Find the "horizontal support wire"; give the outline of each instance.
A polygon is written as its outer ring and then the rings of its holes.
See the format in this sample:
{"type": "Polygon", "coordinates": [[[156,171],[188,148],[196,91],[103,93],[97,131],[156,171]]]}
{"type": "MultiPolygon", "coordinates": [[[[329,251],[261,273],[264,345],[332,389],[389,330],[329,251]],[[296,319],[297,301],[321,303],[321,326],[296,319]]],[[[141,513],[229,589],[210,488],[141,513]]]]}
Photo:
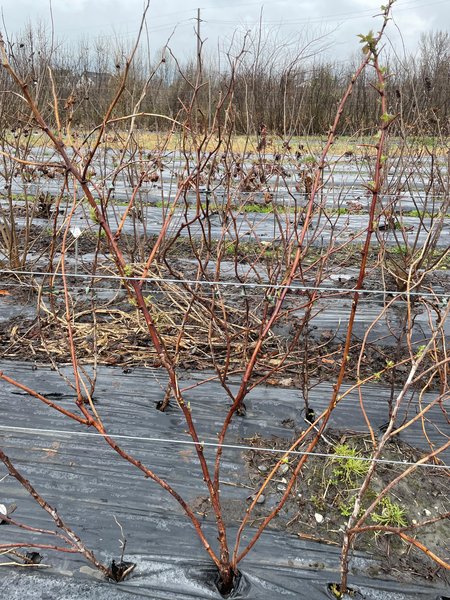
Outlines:
{"type": "MultiPolygon", "coordinates": [[[[275,454],[298,456],[306,456],[329,459],[355,460],[363,462],[374,462],[380,464],[411,466],[418,465],[416,467],[448,470],[450,467],[446,465],[424,463],[418,464],[415,462],[385,459],[375,459],[367,457],[357,456],[348,456],[331,453],[308,452],[295,450],[287,450],[256,446],[250,446],[242,444],[219,444],[214,441],[202,441],[198,443],[191,440],[176,439],[172,438],[146,437],[125,435],[121,434],[107,433],[106,436],[119,440],[138,441],[152,443],[160,443],[172,445],[185,445],[228,449],[235,450],[257,451],[275,454]]],[[[0,425],[0,431],[37,435],[35,434],[40,434],[44,436],[53,435],[72,437],[82,437],[101,438],[105,437],[103,434],[91,432],[79,432],[64,430],[18,427],[12,426],[0,425]]]]}
{"type": "MultiPolygon", "coordinates": [[[[289,189],[284,190],[270,189],[271,187],[249,192],[239,190],[239,195],[242,196],[256,197],[266,192],[273,194],[276,200],[280,196],[290,204],[292,200],[300,200],[306,193],[298,192],[292,194],[289,189]]],[[[343,201],[349,194],[359,194],[353,199],[357,200],[370,199],[365,188],[347,187],[337,185],[333,187],[324,187],[319,191],[326,193],[335,194],[338,189],[343,201]]],[[[394,198],[401,202],[402,200],[411,201],[417,200],[427,202],[431,202],[424,191],[422,197],[419,191],[415,197],[412,193],[408,195],[404,193],[381,194],[381,200],[388,198],[394,198]]],[[[197,190],[201,195],[206,194],[218,197],[228,197],[234,195],[237,190],[233,188],[229,190],[201,189],[197,190]]],[[[20,203],[30,202],[32,204],[36,194],[29,192],[22,198],[15,198],[13,202],[20,203]]],[[[154,208],[164,208],[152,202],[139,200],[139,202],[154,208]]],[[[433,199],[446,199],[446,194],[437,192],[439,193],[433,194],[433,199]]],[[[152,193],[154,189],[142,187],[138,189],[143,193],[152,193]]],[[[188,189],[187,196],[196,195],[197,189],[188,189]]],[[[170,181],[164,181],[169,187],[177,181],[174,179],[170,181]]],[[[4,199],[7,200],[7,195],[0,194],[0,200],[4,199]]],[[[120,198],[116,197],[112,199],[121,202],[120,198]]],[[[167,199],[167,205],[171,203],[171,200],[167,199]]],[[[325,206],[325,210],[334,208],[325,206]]],[[[332,201],[339,207],[339,202],[332,201]]],[[[108,180],[108,176],[102,179],[108,180]]],[[[123,191],[119,188],[119,194],[123,191]]],[[[80,192],[80,198],[84,197],[80,192]]],[[[299,207],[299,211],[305,207],[299,207]]],[[[112,189],[117,189],[114,185],[112,189]]],[[[127,198],[132,198],[130,194],[127,198]]],[[[69,201],[73,201],[72,196],[69,201]]],[[[402,216],[408,217],[408,214],[402,216]]],[[[420,218],[414,216],[411,218],[420,218]]]]}
{"type": "Polygon", "coordinates": [[[233,287],[237,288],[303,291],[332,292],[346,294],[378,294],[388,295],[396,297],[406,296],[407,297],[412,296],[426,298],[430,298],[442,300],[447,299],[448,295],[443,293],[439,294],[435,294],[426,292],[400,291],[381,289],[362,289],[335,287],[313,286],[294,284],[288,285],[282,284],[260,283],[252,283],[233,281],[217,281],[155,277],[124,276],[116,275],[75,273],[48,272],[34,271],[24,271],[8,270],[2,269],[0,274],[20,276],[47,277],[61,277],[81,279],[93,279],[153,283],[162,283],[195,285],[215,287],[233,287]]]}

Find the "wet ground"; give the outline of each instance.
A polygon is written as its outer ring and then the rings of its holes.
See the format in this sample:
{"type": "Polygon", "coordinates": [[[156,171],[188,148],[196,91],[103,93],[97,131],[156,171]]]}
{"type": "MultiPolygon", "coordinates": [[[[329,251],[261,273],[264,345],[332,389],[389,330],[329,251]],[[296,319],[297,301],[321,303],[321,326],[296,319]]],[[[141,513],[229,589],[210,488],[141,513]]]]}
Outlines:
{"type": "MultiPolygon", "coordinates": [[[[80,593],[102,598],[133,594],[163,599],[176,592],[178,598],[213,598],[218,596],[205,580],[202,550],[190,525],[184,520],[177,504],[158,486],[145,479],[110,450],[100,438],[84,428],[69,424],[66,419],[21,391],[2,383],[0,387],[0,403],[3,409],[0,437],[3,449],[43,495],[105,561],[120,555],[120,532],[113,516],[122,524],[127,540],[126,557],[138,563],[136,574],[128,582],[112,587],[92,582],[92,573],[77,559],[63,559],[46,551],[43,562],[50,565],[49,573],[28,574],[12,570],[0,571],[0,585],[9,598],[36,588],[43,598],[55,593],[68,600],[80,593]],[[189,566],[184,561],[187,552],[193,558],[189,566]]],[[[311,505],[309,496],[323,494],[327,478],[336,465],[331,459],[317,458],[298,485],[295,497],[241,567],[250,581],[248,590],[239,597],[263,600],[276,597],[327,598],[324,584],[337,577],[339,551],[337,545],[337,519],[339,514],[338,495],[330,488],[322,504],[311,505]],[[308,473],[313,473],[317,485],[308,484],[308,473]],[[325,516],[319,526],[315,513],[325,516]],[[313,539],[323,539],[330,543],[318,544],[313,539]]],[[[126,374],[122,369],[100,367],[95,395],[96,405],[112,435],[125,448],[164,477],[192,504],[214,543],[204,486],[189,438],[183,431],[183,417],[176,407],[162,414],[154,406],[164,396],[165,378],[158,370],[138,369],[126,374]]],[[[305,428],[303,405],[297,390],[261,386],[248,396],[246,417],[234,419],[227,439],[221,475],[222,499],[232,532],[261,479],[261,466],[274,461],[274,456],[257,448],[287,447],[295,431],[305,428]]],[[[352,583],[364,589],[364,598],[439,598],[439,589],[446,589],[445,575],[417,553],[372,538],[360,545],[372,553],[366,556],[358,546],[351,564],[352,583]]],[[[421,520],[428,510],[433,516],[448,505],[448,480],[437,470],[423,471],[393,497],[407,509],[406,518],[421,520]],[[416,504],[403,505],[414,487],[416,504]],[[425,477],[428,485],[419,491],[415,487],[425,477]]],[[[215,436],[229,403],[217,383],[211,382],[185,392],[209,461],[214,455],[215,436]]],[[[0,369],[68,408],[73,405],[74,393],[57,373],[42,366],[3,361],[0,369]]],[[[50,525],[42,511],[13,479],[7,478],[1,482],[2,503],[17,503],[16,518],[37,526],[50,525]]],[[[364,419],[357,407],[357,396],[351,393],[333,414],[333,428],[345,428],[349,445],[355,442],[351,431],[364,431],[364,419]]],[[[386,421],[385,387],[378,385],[365,388],[365,402],[372,425],[376,430],[386,421]]],[[[416,444],[423,425],[419,422],[398,436],[399,452],[393,445],[388,448],[389,457],[402,461],[417,458],[417,451],[409,447],[416,444]]],[[[439,444],[446,436],[439,428],[443,412],[436,406],[429,412],[426,426],[430,443],[439,444]]],[[[318,412],[327,404],[332,386],[320,385],[312,392],[311,405],[318,412]]],[[[257,525],[259,516],[281,494],[276,481],[255,514],[252,526],[257,525]]],[[[448,538],[448,522],[429,532],[444,553],[448,538]]],[[[29,539],[29,534],[2,525],[2,541],[29,539]]],[[[200,382],[202,375],[186,373],[181,382],[184,388],[200,382]]],[[[391,469],[380,467],[380,478],[394,476],[402,466],[391,469]]],[[[335,443],[343,440],[335,429],[324,434],[335,443]]],[[[416,400],[412,398],[408,410],[412,415],[416,400]]],[[[70,380],[70,367],[62,371],[70,380]]]]}
{"type": "MultiPolygon", "coordinates": [[[[389,361],[410,358],[404,321],[409,313],[397,271],[401,271],[407,247],[420,249],[436,224],[436,216],[448,200],[439,185],[447,170],[443,163],[432,187],[427,182],[433,167],[424,159],[418,174],[410,174],[418,159],[411,159],[411,169],[389,172],[386,194],[380,199],[382,218],[373,239],[368,271],[356,318],[342,393],[363,376],[372,378],[358,391],[353,389],[338,406],[317,450],[328,456],[313,456],[285,510],[272,523],[255,550],[241,563],[244,576],[236,597],[257,600],[330,598],[326,585],[339,579],[339,543],[358,478],[343,481],[336,449],[345,445],[364,457],[371,455],[362,405],[378,438],[389,416],[389,404],[409,374],[406,364],[378,377],[389,361]],[[388,214],[394,215],[397,226],[386,225],[388,214]],[[383,243],[389,252],[386,259],[378,255],[383,243]]],[[[217,591],[197,537],[172,498],[110,451],[101,438],[73,425],[19,389],[0,383],[0,442],[6,453],[46,498],[106,562],[120,557],[120,522],[127,538],[126,558],[138,563],[132,578],[118,585],[104,583],[78,558],[45,554],[42,561],[49,567],[0,568],[0,590],[5,598],[155,598],[218,598],[217,591]]],[[[251,381],[252,386],[273,368],[280,356],[287,356],[285,366],[251,391],[246,400],[246,416],[233,419],[225,449],[221,477],[222,501],[231,536],[276,456],[271,450],[285,449],[306,425],[305,398],[317,415],[328,406],[340,364],[368,215],[370,161],[348,158],[328,165],[307,238],[311,246],[301,266],[303,270],[286,299],[284,316],[273,326],[251,381]],[[320,292],[304,332],[295,347],[288,348],[302,324],[309,287],[320,292]],[[324,273],[318,274],[321,254],[342,244],[345,248],[329,259],[324,273]],[[306,379],[301,367],[307,360],[310,370],[306,379]]],[[[258,324],[268,285],[282,282],[283,272],[274,271],[283,239],[295,241],[306,199],[301,177],[308,164],[289,160],[282,173],[274,157],[269,155],[264,182],[249,191],[241,183],[255,165],[251,158],[243,158],[239,168],[244,172],[227,179],[220,165],[211,185],[201,184],[198,196],[190,189],[173,216],[166,243],[171,247],[143,289],[169,350],[175,346],[187,296],[182,279],[197,280],[199,266],[192,253],[206,238],[214,253],[204,265],[202,301],[222,297],[234,338],[230,367],[239,372],[254,341],[241,327],[258,324]],[[226,240],[225,251],[218,275],[214,258],[220,240],[226,240]],[[196,218],[196,200],[209,209],[208,218],[196,218]],[[223,210],[227,202],[235,216],[231,227],[223,210]],[[170,235],[181,234],[172,248],[170,235]],[[223,286],[219,292],[212,286],[217,279],[223,286]]],[[[190,502],[214,546],[216,538],[200,470],[180,411],[172,405],[165,414],[154,409],[165,393],[167,381],[138,316],[114,270],[112,260],[86,203],[80,203],[70,224],[83,230],[76,247],[71,236],[66,260],[76,348],[83,367],[91,374],[94,355],[99,364],[94,400],[112,434],[127,449],[169,481],[190,502]],[[113,279],[91,279],[95,263],[96,275],[113,275],[113,279]]],[[[66,407],[75,408],[69,348],[64,337],[64,305],[60,278],[50,283],[46,272],[60,266],[61,232],[49,264],[51,229],[64,227],[73,189],[66,190],[58,215],[53,202],[64,179],[57,171],[51,177],[31,174],[29,182],[15,177],[11,183],[12,213],[7,198],[0,199],[4,224],[13,216],[24,261],[9,274],[8,249],[3,247],[0,293],[0,369],[66,407]],[[50,199],[36,208],[35,198],[50,199]],[[33,243],[26,248],[28,233],[33,243]]],[[[365,535],[359,539],[351,563],[351,583],[366,599],[433,600],[450,597],[447,575],[423,555],[388,535],[365,535]]],[[[210,315],[200,302],[179,360],[181,379],[208,461],[214,458],[216,437],[230,403],[224,389],[212,378],[212,347],[220,361],[226,356],[222,329],[209,336],[210,315]]],[[[396,465],[380,464],[369,495],[374,495],[409,463],[448,439],[447,390],[441,390],[444,377],[412,387],[396,422],[400,426],[441,395],[441,400],[391,442],[384,455],[396,465]]],[[[154,158],[159,180],[142,185],[137,210],[125,221],[121,248],[137,273],[161,229],[167,204],[174,198],[184,159],[177,153],[154,158]]],[[[448,472],[441,463],[416,472],[390,496],[408,524],[448,512],[448,472]]],[[[450,296],[448,257],[414,289],[410,338],[412,357],[427,342],[450,296]]],[[[110,202],[105,212],[111,223],[118,224],[129,200],[133,174],[114,176],[116,153],[107,150],[91,180],[110,202]]],[[[38,527],[47,525],[44,515],[17,483],[0,470],[0,504],[17,503],[16,517],[38,527]]],[[[292,459],[269,487],[244,537],[248,540],[264,514],[280,496],[296,459],[292,459]]],[[[423,531],[421,540],[448,560],[449,519],[423,531]]],[[[449,220],[443,220],[429,264],[450,245],[449,220]]],[[[2,543],[17,540],[17,529],[1,524],[2,543]]],[[[236,392],[240,382],[237,373],[226,378],[231,391],[236,392]]],[[[448,319],[442,330],[444,343],[450,333],[448,319]]],[[[37,150],[36,160],[54,156],[37,150]]],[[[448,466],[449,450],[439,457],[448,466]]],[[[20,539],[31,539],[25,530],[20,539]]]]}

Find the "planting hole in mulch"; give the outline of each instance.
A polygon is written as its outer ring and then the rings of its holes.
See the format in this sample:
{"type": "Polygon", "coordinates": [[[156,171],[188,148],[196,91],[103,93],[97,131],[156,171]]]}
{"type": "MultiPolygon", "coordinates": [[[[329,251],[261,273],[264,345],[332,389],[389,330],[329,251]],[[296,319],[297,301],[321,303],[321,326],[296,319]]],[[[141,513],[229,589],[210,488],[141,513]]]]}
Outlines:
{"type": "Polygon", "coordinates": [[[136,566],[136,563],[124,561],[121,561],[117,563],[113,559],[110,566],[111,577],[114,581],[118,582],[123,581],[126,577],[132,573],[136,566]]]}
{"type": "Polygon", "coordinates": [[[240,586],[242,579],[242,574],[239,572],[234,576],[232,585],[231,590],[228,590],[221,579],[219,574],[217,574],[215,582],[217,589],[223,598],[231,598],[235,597],[240,590],[240,586]]]}

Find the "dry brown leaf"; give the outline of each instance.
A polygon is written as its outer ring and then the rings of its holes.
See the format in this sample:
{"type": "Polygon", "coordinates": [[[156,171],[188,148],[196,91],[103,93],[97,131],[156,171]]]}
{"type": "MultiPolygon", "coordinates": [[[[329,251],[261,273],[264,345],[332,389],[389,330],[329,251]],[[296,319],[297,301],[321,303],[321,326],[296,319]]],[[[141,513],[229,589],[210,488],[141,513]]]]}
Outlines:
{"type": "Polygon", "coordinates": [[[323,358],[322,357],[321,362],[327,364],[334,365],[336,361],[332,359],[323,358]]]}

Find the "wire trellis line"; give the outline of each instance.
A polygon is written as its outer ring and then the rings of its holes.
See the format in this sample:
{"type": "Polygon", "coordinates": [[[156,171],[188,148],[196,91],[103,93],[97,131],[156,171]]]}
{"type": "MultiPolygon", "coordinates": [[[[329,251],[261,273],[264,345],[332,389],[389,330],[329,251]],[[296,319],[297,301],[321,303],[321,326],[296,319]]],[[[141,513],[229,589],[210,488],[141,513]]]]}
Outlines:
{"type": "MultiPolygon", "coordinates": [[[[381,464],[408,466],[418,465],[417,467],[449,470],[450,466],[426,463],[417,464],[416,462],[385,459],[375,459],[367,457],[341,455],[333,453],[327,453],[311,452],[255,446],[250,446],[242,444],[222,444],[220,448],[235,450],[258,451],[276,454],[299,456],[306,456],[329,459],[357,460],[363,462],[373,462],[381,464]]],[[[135,436],[121,434],[107,433],[106,436],[116,439],[154,443],[160,443],[172,445],[186,445],[195,446],[199,445],[209,447],[218,448],[219,444],[214,441],[202,441],[198,443],[188,439],[135,436]]],[[[79,432],[64,430],[33,428],[0,425],[0,431],[29,434],[54,435],[73,437],[92,437],[101,438],[105,437],[104,434],[91,432],[79,432]]]]}
{"type": "Polygon", "coordinates": [[[436,294],[425,292],[401,291],[381,289],[362,289],[335,287],[291,284],[292,285],[264,283],[251,283],[235,281],[227,281],[188,279],[182,279],[158,277],[148,277],[77,273],[68,272],[64,275],[59,272],[21,271],[2,269],[0,273],[18,276],[49,277],[61,277],[83,279],[98,279],[122,281],[154,283],[183,284],[216,287],[232,287],[246,289],[262,289],[300,291],[335,292],[336,293],[351,294],[355,293],[362,294],[378,294],[388,295],[396,297],[407,296],[424,297],[442,300],[448,299],[446,293],[436,294]]]}

